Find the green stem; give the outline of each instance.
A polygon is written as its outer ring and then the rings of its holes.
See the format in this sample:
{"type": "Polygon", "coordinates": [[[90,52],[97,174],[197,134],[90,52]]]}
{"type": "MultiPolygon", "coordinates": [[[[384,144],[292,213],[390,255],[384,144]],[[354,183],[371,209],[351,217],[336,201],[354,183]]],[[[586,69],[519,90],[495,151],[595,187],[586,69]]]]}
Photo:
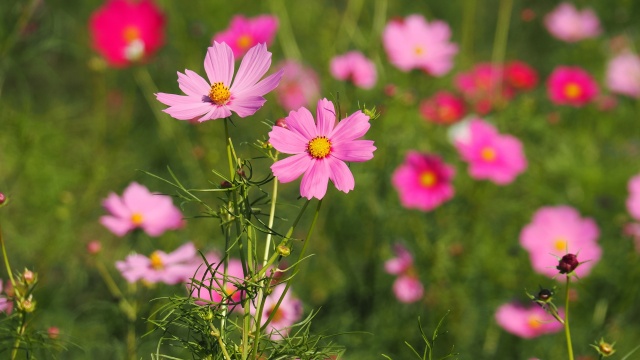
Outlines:
{"type": "Polygon", "coordinates": [[[287,59],[291,59],[300,60],[302,57],[294,36],[294,34],[288,14],[287,8],[283,1],[284,0],[274,0],[270,1],[272,12],[278,16],[279,26],[278,36],[284,53],[287,59]]]}
{"type": "MultiPolygon", "coordinates": [[[[511,14],[513,5],[513,0],[501,0],[499,9],[497,26],[494,41],[492,55],[492,63],[501,67],[504,61],[507,45],[511,14]]],[[[496,75],[497,75],[496,83],[499,85],[496,87],[494,96],[500,96],[502,89],[502,71],[498,71],[496,75]]]]}
{"type": "Polygon", "coordinates": [[[462,27],[462,37],[461,46],[462,64],[465,69],[473,63],[473,49],[475,28],[474,25],[477,12],[477,0],[465,0],[462,27]]]}
{"type": "Polygon", "coordinates": [[[263,269],[265,267],[269,258],[269,254],[272,236],[273,230],[272,231],[275,215],[275,209],[277,200],[278,192],[278,179],[274,177],[273,184],[272,198],[269,217],[268,223],[268,227],[269,231],[266,238],[266,242],[265,247],[262,264],[263,269]]]}
{"type": "Polygon", "coordinates": [[[8,275],[13,288],[17,289],[15,281],[11,270],[9,261],[5,246],[5,244],[2,235],[2,230],[0,226],[0,245],[2,249],[4,263],[7,270],[8,275]]]}
{"type": "Polygon", "coordinates": [[[11,360],[13,360],[16,358],[19,348],[22,336],[23,336],[26,329],[26,314],[22,311],[21,310],[19,314],[20,318],[20,324],[16,332],[17,334],[13,347],[11,355],[11,360]]]}
{"type": "MultiPolygon", "coordinates": [[[[127,342],[127,348],[128,358],[131,360],[136,360],[137,356],[137,339],[136,334],[135,323],[137,315],[136,306],[131,306],[132,311],[128,319],[127,342]]],[[[128,294],[131,298],[135,293],[137,288],[135,283],[128,283],[128,294]]]]}
{"type": "Polygon", "coordinates": [[[567,274],[566,279],[565,304],[564,327],[569,357],[569,360],[574,360],[571,337],[570,333],[569,318],[569,294],[570,282],[570,278],[567,274]]]}

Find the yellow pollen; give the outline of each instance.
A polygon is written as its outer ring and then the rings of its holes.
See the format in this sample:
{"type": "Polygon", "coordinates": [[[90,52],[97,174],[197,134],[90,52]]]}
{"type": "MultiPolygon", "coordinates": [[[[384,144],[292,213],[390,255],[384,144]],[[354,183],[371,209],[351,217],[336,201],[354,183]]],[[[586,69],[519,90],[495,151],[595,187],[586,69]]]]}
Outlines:
{"type": "Polygon", "coordinates": [[[250,36],[245,34],[245,35],[240,36],[237,41],[237,45],[242,49],[247,49],[251,46],[253,42],[253,38],[250,36]]]}
{"type": "Polygon", "coordinates": [[[154,251],[150,256],[150,264],[152,268],[156,270],[160,270],[164,268],[164,265],[162,260],[158,251],[154,251]]]}
{"type": "Polygon", "coordinates": [[[127,26],[124,30],[122,34],[123,37],[126,42],[129,43],[135,40],[140,38],[140,32],[138,28],[134,26],[127,26]]]}
{"type": "Polygon", "coordinates": [[[313,158],[318,159],[322,159],[326,157],[330,154],[331,150],[331,143],[329,139],[324,136],[320,136],[311,140],[307,145],[307,151],[313,158]]]}
{"type": "Polygon", "coordinates": [[[423,172],[420,175],[420,184],[425,187],[429,188],[435,185],[437,181],[437,179],[436,174],[432,171],[428,170],[423,172]]]}
{"type": "MultiPolygon", "coordinates": [[[[273,316],[272,321],[272,323],[276,323],[280,321],[281,321],[284,316],[284,315],[283,311],[279,308],[278,308],[273,316]]],[[[270,317],[274,310],[273,308],[269,310],[268,315],[270,317]]]]}
{"type": "Polygon", "coordinates": [[[225,86],[222,82],[217,82],[212,85],[210,90],[208,96],[213,103],[217,105],[224,105],[228,102],[231,95],[229,88],[225,86]]]}
{"type": "Polygon", "coordinates": [[[555,240],[554,247],[557,251],[564,252],[568,251],[567,246],[567,242],[564,238],[560,237],[555,240]]]}
{"type": "Polygon", "coordinates": [[[496,156],[496,153],[494,149],[490,147],[484,147],[481,152],[481,156],[483,160],[491,162],[491,161],[495,160],[496,156]]]}
{"type": "Polygon", "coordinates": [[[140,226],[143,222],[143,218],[142,214],[138,213],[135,213],[131,215],[131,222],[136,226],[140,226]]]}
{"type": "Polygon", "coordinates": [[[565,96],[571,99],[575,99],[582,95],[582,89],[578,84],[574,83],[568,83],[564,88],[564,92],[565,96]]]}
{"type": "Polygon", "coordinates": [[[527,324],[530,328],[535,329],[537,329],[541,327],[542,325],[541,319],[536,315],[530,315],[527,320],[527,324]]]}
{"type": "Polygon", "coordinates": [[[414,49],[414,53],[419,56],[423,54],[424,53],[424,49],[420,46],[416,46],[414,49]]]}

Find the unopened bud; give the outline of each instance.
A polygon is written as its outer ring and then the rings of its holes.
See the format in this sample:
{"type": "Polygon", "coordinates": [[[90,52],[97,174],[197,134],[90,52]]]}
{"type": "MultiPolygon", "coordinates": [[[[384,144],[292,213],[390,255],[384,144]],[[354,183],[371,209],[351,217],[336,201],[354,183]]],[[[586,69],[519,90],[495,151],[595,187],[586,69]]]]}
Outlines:
{"type": "Polygon", "coordinates": [[[580,264],[575,254],[567,254],[563,256],[559,262],[558,266],[556,268],[559,270],[560,274],[569,274],[573,272],[578,266],[580,264]]]}
{"type": "Polygon", "coordinates": [[[228,189],[232,187],[232,184],[231,183],[227,181],[224,181],[220,183],[220,188],[224,189],[228,189]]]}
{"type": "Polygon", "coordinates": [[[27,269],[26,268],[22,274],[22,276],[23,280],[26,285],[31,285],[35,282],[37,278],[37,274],[35,274],[31,271],[27,269]]]}
{"type": "Polygon", "coordinates": [[[29,297],[18,302],[18,308],[22,311],[27,312],[25,313],[30,313],[34,311],[36,307],[36,301],[33,300],[32,295],[29,296],[29,297]]]}
{"type": "Polygon", "coordinates": [[[553,295],[552,291],[548,289],[541,289],[538,294],[538,299],[545,302],[549,300],[553,295]]]}
{"type": "Polygon", "coordinates": [[[49,338],[52,339],[56,339],[58,338],[60,334],[60,330],[58,327],[52,326],[48,328],[47,333],[49,338]]]}
{"type": "Polygon", "coordinates": [[[87,252],[92,255],[95,255],[101,252],[101,242],[97,240],[93,240],[89,242],[86,247],[87,248],[87,252]]]}
{"type": "Polygon", "coordinates": [[[613,343],[608,343],[603,340],[601,337],[600,341],[595,344],[591,344],[591,345],[601,356],[602,357],[608,357],[614,354],[615,353],[615,349],[614,348],[615,342],[613,343]]]}
{"type": "Polygon", "coordinates": [[[0,192],[0,207],[1,207],[5,205],[8,203],[8,199],[4,193],[0,192]]]}
{"type": "Polygon", "coordinates": [[[285,257],[289,256],[291,251],[290,248],[285,245],[278,245],[276,249],[277,253],[281,256],[285,257]]]}
{"type": "Polygon", "coordinates": [[[280,118],[282,119],[278,119],[275,123],[275,126],[281,127],[287,129],[288,129],[288,127],[285,119],[284,118],[280,118]]]}

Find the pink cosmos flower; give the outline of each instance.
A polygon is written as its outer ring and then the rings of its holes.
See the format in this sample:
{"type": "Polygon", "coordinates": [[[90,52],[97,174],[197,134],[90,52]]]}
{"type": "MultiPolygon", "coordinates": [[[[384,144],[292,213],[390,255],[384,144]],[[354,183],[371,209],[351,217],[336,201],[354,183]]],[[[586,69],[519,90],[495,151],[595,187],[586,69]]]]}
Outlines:
{"type": "Polygon", "coordinates": [[[547,91],[552,102],[559,105],[570,105],[576,107],[580,107],[585,105],[595,99],[599,92],[597,82],[592,78],[590,74],[580,67],[575,67],[559,66],[554,69],[547,82],[547,91]]]}
{"type": "MultiPolygon", "coordinates": [[[[546,334],[558,332],[563,329],[563,325],[551,315],[547,313],[544,309],[537,305],[526,307],[513,303],[508,303],[499,307],[496,312],[495,317],[498,324],[505,330],[521,338],[530,339],[546,334]]],[[[560,317],[564,319],[564,313],[562,309],[558,309],[560,317]]]]}
{"type": "MultiPolygon", "coordinates": [[[[275,308],[285,289],[286,284],[281,284],[274,287],[272,293],[265,299],[262,316],[259,324],[264,325],[273,312],[276,312],[271,321],[265,328],[265,333],[270,334],[271,339],[275,340],[284,338],[288,335],[291,326],[301,319],[303,314],[302,302],[298,299],[292,296],[290,290],[285,294],[279,307],[275,308]]],[[[255,306],[251,305],[251,314],[255,316],[257,312],[255,306]]]]}
{"type": "Polygon", "coordinates": [[[627,208],[632,217],[636,219],[636,220],[640,220],[640,173],[630,179],[628,183],[629,196],[626,202],[627,208]]]}
{"type": "Polygon", "coordinates": [[[276,98],[279,104],[287,111],[299,109],[301,107],[305,107],[312,103],[317,101],[320,97],[319,78],[312,68],[306,67],[294,60],[286,60],[279,64],[278,69],[282,69],[284,73],[282,77],[280,85],[275,90],[276,98]]]}
{"type": "Polygon", "coordinates": [[[294,156],[278,161],[271,166],[273,173],[283,183],[290,182],[304,174],[300,188],[301,195],[309,200],[314,197],[321,200],[326,193],[329,179],[339,190],[347,193],[354,188],[355,182],[352,174],[345,162],[363,162],[371,159],[376,148],[371,140],[361,140],[370,127],[369,117],[359,110],[341,121],[336,125],[336,114],[333,103],[326,99],[318,100],[316,115],[318,123],[315,123],[311,112],[305,108],[301,108],[297,111],[291,111],[285,119],[286,127],[274,126],[269,135],[269,141],[277,151],[284,153],[294,154],[294,156]]]}
{"type": "Polygon", "coordinates": [[[447,73],[453,66],[453,57],[458,53],[458,47],[449,41],[451,34],[449,26],[444,21],[435,21],[428,23],[423,16],[414,14],[400,20],[393,20],[388,23],[383,31],[383,44],[390,61],[395,66],[404,72],[414,69],[421,69],[434,76],[441,76],[447,73]]]}
{"type": "MultiPolygon", "coordinates": [[[[11,313],[13,309],[13,302],[8,296],[4,295],[0,295],[0,312],[4,312],[6,315],[11,314],[11,313]]],[[[3,290],[3,282],[0,278],[0,294],[2,294],[3,290]]]]}
{"type": "Polygon", "coordinates": [[[395,257],[390,259],[385,262],[384,266],[387,273],[394,275],[400,275],[408,271],[412,268],[413,264],[413,257],[409,251],[401,244],[397,243],[394,246],[395,257]]]}
{"type": "Polygon", "coordinates": [[[164,43],[164,33],[165,19],[163,14],[154,4],[151,0],[132,1],[124,0],[108,0],[105,4],[92,14],[89,21],[89,30],[93,47],[102,55],[111,66],[118,67],[124,67],[130,65],[134,62],[145,61],[157,51],[164,43]]]}
{"type": "Polygon", "coordinates": [[[258,44],[265,44],[269,47],[272,43],[278,28],[278,20],[275,16],[269,15],[261,15],[251,18],[247,18],[242,15],[235,15],[232,19],[228,29],[215,34],[212,39],[212,43],[226,43],[231,47],[233,54],[236,58],[240,57],[245,54],[248,50],[258,44]]]}
{"type": "Polygon", "coordinates": [[[555,207],[543,207],[536,211],[531,222],[524,227],[520,235],[520,243],[529,253],[532,266],[536,272],[551,277],[557,276],[559,272],[556,268],[560,258],[568,253],[577,254],[581,263],[574,272],[579,277],[583,277],[589,274],[593,266],[595,266],[601,257],[602,253],[601,249],[597,242],[599,230],[592,218],[581,218],[579,213],[574,208],[567,206],[557,206],[555,207]]]}
{"type": "Polygon", "coordinates": [[[512,61],[507,63],[504,70],[504,80],[506,84],[513,89],[521,91],[531,90],[538,84],[538,74],[531,66],[521,61],[512,61]]]}
{"type": "Polygon", "coordinates": [[[352,51],[343,55],[335,56],[330,63],[330,71],[333,77],[342,81],[350,80],[357,86],[366,89],[370,89],[375,85],[377,78],[377,74],[375,64],[371,60],[366,57],[359,51],[352,51]]]}
{"type": "Polygon", "coordinates": [[[123,261],[118,261],[115,265],[125,279],[130,283],[134,283],[140,279],[148,283],[156,283],[160,282],[165,284],[172,285],[184,282],[194,276],[198,265],[199,256],[193,243],[189,242],[179,247],[175,251],[168,254],[159,250],[155,251],[148,257],[137,254],[131,254],[123,261]]]}
{"type": "Polygon", "coordinates": [[[446,91],[440,91],[429,98],[421,102],[420,107],[420,113],[425,120],[440,124],[451,124],[457,122],[464,116],[466,109],[463,100],[458,96],[446,91]]]}
{"type": "Polygon", "coordinates": [[[452,198],[454,194],[454,189],[451,182],[455,172],[453,167],[443,162],[437,155],[425,154],[414,151],[409,151],[406,156],[405,162],[398,167],[394,172],[392,176],[392,183],[398,192],[401,204],[405,207],[411,209],[418,209],[424,211],[430,211],[452,198]]]}
{"type": "Polygon", "coordinates": [[[228,44],[214,42],[213,46],[208,48],[204,63],[205,71],[210,82],[208,82],[191,70],[185,70],[185,74],[178,72],[178,81],[180,89],[187,95],[178,95],[162,93],[155,94],[159,101],[171,107],[164,110],[168,114],[179,120],[190,120],[197,117],[199,122],[229,117],[232,111],[241,117],[253,115],[267,100],[262,96],[277,87],[283,72],[279,71],[259,81],[269,68],[271,64],[271,53],[267,51],[266,45],[259,44],[251,48],[243,59],[234,80],[234,56],[228,44]]]}
{"type": "Polygon", "coordinates": [[[640,98],[640,56],[631,52],[627,51],[609,60],[606,71],[606,82],[608,87],[612,92],[629,96],[635,98],[640,98]]]}
{"type": "Polygon", "coordinates": [[[165,231],[181,228],[183,225],[182,215],[179,209],[174,206],[171,197],[152,193],[145,187],[133,181],[124,191],[122,197],[118,197],[115,193],[111,193],[103,202],[103,206],[111,214],[100,217],[100,223],[116,235],[120,237],[137,228],[144,230],[148,235],[153,237],[162,235],[165,231]]]}
{"type": "Polygon", "coordinates": [[[418,301],[423,297],[424,293],[424,289],[423,285],[419,279],[415,276],[409,275],[400,275],[394,282],[393,287],[393,291],[396,297],[400,302],[405,303],[412,303],[418,301]]]}
{"type": "Polygon", "coordinates": [[[456,87],[470,103],[474,105],[474,110],[481,115],[489,113],[495,106],[501,106],[514,96],[513,88],[505,84],[502,67],[489,63],[479,63],[468,71],[459,73],[454,79],[454,83],[456,87]]]}
{"type": "Polygon", "coordinates": [[[564,2],[559,5],[550,13],[545,16],[544,20],[544,24],[550,34],[560,40],[567,42],[576,42],[584,39],[596,37],[601,33],[600,23],[596,14],[590,9],[585,9],[579,12],[572,4],[564,2]]]}
{"type": "Polygon", "coordinates": [[[516,138],[510,135],[502,135],[490,124],[477,117],[468,123],[463,135],[458,135],[454,140],[454,145],[464,160],[469,163],[469,175],[475,179],[487,179],[499,185],[505,185],[510,183],[527,168],[527,162],[523,150],[522,143],[516,138]]]}
{"type": "Polygon", "coordinates": [[[193,278],[196,282],[187,285],[192,297],[196,299],[196,303],[200,305],[212,305],[221,303],[223,300],[223,296],[230,296],[230,303],[236,309],[240,310],[240,303],[245,293],[241,290],[244,279],[244,272],[241,261],[237,259],[230,259],[228,265],[226,281],[224,275],[225,271],[224,266],[221,261],[210,256],[207,260],[211,266],[208,267],[204,264],[200,265],[197,272],[193,278]]]}

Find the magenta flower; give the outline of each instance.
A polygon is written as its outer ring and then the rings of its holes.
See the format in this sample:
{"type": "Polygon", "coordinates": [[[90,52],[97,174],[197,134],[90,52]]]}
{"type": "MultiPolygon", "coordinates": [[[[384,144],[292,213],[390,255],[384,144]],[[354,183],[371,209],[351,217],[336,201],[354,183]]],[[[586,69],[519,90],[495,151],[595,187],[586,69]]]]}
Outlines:
{"type": "Polygon", "coordinates": [[[629,196],[626,202],[627,208],[632,217],[636,219],[636,220],[640,220],[640,173],[631,178],[628,183],[629,196]]]}
{"type": "Polygon", "coordinates": [[[424,154],[414,151],[409,151],[406,156],[405,162],[398,167],[394,172],[392,176],[392,183],[399,194],[401,204],[405,207],[411,209],[418,209],[424,211],[430,211],[452,198],[454,194],[454,189],[451,182],[455,172],[454,168],[444,162],[436,155],[424,154]]]}
{"type": "Polygon", "coordinates": [[[351,80],[355,86],[370,90],[375,85],[377,78],[377,73],[375,65],[371,60],[366,57],[359,51],[352,51],[343,55],[335,56],[330,63],[330,71],[333,77],[342,81],[351,80]]]}
{"type": "Polygon", "coordinates": [[[130,283],[134,283],[140,279],[147,283],[163,283],[172,285],[184,282],[193,277],[197,269],[199,256],[193,243],[189,242],[184,244],[169,254],[159,250],[155,251],[148,257],[137,254],[131,254],[123,261],[119,261],[115,263],[116,268],[120,271],[123,277],[130,283]]]}
{"type": "MultiPolygon", "coordinates": [[[[499,307],[495,314],[496,322],[506,331],[522,338],[529,339],[537,337],[546,334],[558,332],[563,329],[563,325],[538,305],[534,305],[527,307],[513,303],[508,303],[499,307]]],[[[564,314],[562,309],[558,309],[560,318],[564,318],[564,314]]]]}
{"type": "MultiPolygon", "coordinates": [[[[286,284],[281,284],[274,287],[271,294],[265,300],[260,324],[264,325],[270,316],[275,312],[271,321],[265,328],[265,333],[269,334],[270,338],[274,340],[285,338],[288,334],[291,326],[301,319],[303,314],[302,302],[298,299],[292,296],[290,290],[285,294],[279,307],[275,308],[285,289],[286,284]]],[[[253,316],[257,316],[257,310],[252,302],[250,311],[253,316]]]]}
{"type": "Polygon", "coordinates": [[[572,4],[564,2],[559,5],[550,13],[545,16],[544,20],[544,24],[550,34],[560,40],[567,42],[576,42],[584,39],[596,37],[601,33],[600,23],[596,14],[590,9],[585,9],[579,12],[572,4]]]}
{"type": "Polygon", "coordinates": [[[441,76],[447,73],[453,66],[453,57],[458,53],[458,47],[449,41],[451,34],[449,26],[444,21],[435,21],[428,23],[423,16],[414,14],[400,20],[393,20],[388,23],[383,31],[383,44],[390,61],[393,65],[405,72],[414,69],[421,69],[434,76],[441,76]]]}
{"type": "Polygon", "coordinates": [[[260,80],[268,70],[271,64],[271,53],[267,51],[266,45],[259,44],[251,48],[243,59],[234,80],[234,57],[229,46],[225,43],[214,42],[213,46],[209,47],[204,62],[204,66],[209,82],[205,80],[193,71],[185,70],[185,74],[178,72],[178,81],[180,89],[187,95],[178,95],[162,93],[155,94],[159,101],[171,107],[164,110],[168,114],[179,120],[189,120],[199,117],[198,122],[229,117],[232,111],[241,117],[253,115],[266,101],[263,95],[277,87],[283,71],[278,72],[260,80]]]}
{"type": "Polygon", "coordinates": [[[489,113],[496,105],[503,105],[515,95],[513,88],[504,83],[506,79],[503,73],[502,67],[489,63],[479,63],[469,70],[458,74],[454,79],[454,83],[457,89],[461,92],[468,102],[472,104],[476,113],[481,115],[489,113]]]}
{"type": "Polygon", "coordinates": [[[242,290],[244,281],[244,272],[241,261],[237,259],[229,259],[226,280],[224,275],[225,271],[224,266],[219,259],[209,256],[207,260],[210,266],[207,268],[206,264],[201,264],[193,278],[196,282],[187,285],[192,297],[196,299],[196,303],[200,305],[212,305],[221,303],[224,297],[230,297],[230,303],[236,309],[240,310],[240,304],[244,294],[242,290]]]}
{"type": "Polygon", "coordinates": [[[269,135],[269,143],[280,152],[295,155],[279,161],[270,166],[274,174],[283,183],[290,182],[303,175],[300,190],[302,196],[310,200],[312,198],[322,199],[326,194],[328,182],[330,179],[338,190],[347,193],[354,188],[355,182],[352,174],[345,162],[363,162],[371,159],[376,148],[371,140],[361,140],[370,127],[369,118],[360,111],[355,112],[335,125],[336,115],[333,103],[326,99],[318,100],[316,115],[317,119],[316,124],[310,111],[305,108],[301,108],[297,111],[291,111],[285,119],[286,127],[274,126],[269,135]]]}
{"type": "Polygon", "coordinates": [[[552,102],[559,105],[570,105],[576,107],[580,107],[585,105],[595,99],[599,92],[597,82],[592,78],[590,74],[580,67],[575,67],[559,66],[554,69],[547,82],[547,92],[552,102]]]}
{"type": "Polygon", "coordinates": [[[490,124],[477,117],[468,123],[465,135],[454,138],[454,145],[464,160],[469,163],[469,175],[475,179],[487,179],[499,185],[505,185],[510,183],[527,168],[527,162],[523,150],[522,143],[516,138],[510,135],[502,135],[490,124]]]}
{"type": "Polygon", "coordinates": [[[459,121],[464,115],[466,110],[463,99],[452,93],[445,91],[440,91],[429,98],[421,102],[419,110],[422,117],[428,121],[435,123],[448,125],[459,121]]]}
{"type": "Polygon", "coordinates": [[[247,18],[242,15],[235,15],[232,19],[228,29],[215,34],[212,39],[212,43],[226,43],[231,47],[234,56],[238,58],[245,54],[251,48],[258,44],[265,44],[269,47],[272,43],[278,28],[278,20],[275,16],[269,15],[261,15],[251,18],[247,18]]]}
{"type": "Polygon", "coordinates": [[[589,274],[593,266],[595,266],[601,257],[602,253],[601,249],[597,242],[599,230],[592,218],[581,218],[579,213],[574,208],[567,206],[557,206],[555,207],[543,207],[536,211],[531,222],[524,227],[520,235],[520,244],[528,251],[533,268],[536,272],[553,278],[558,275],[557,267],[560,258],[569,253],[578,254],[581,263],[574,272],[579,277],[583,277],[589,274]]]}
{"type": "Polygon", "coordinates": [[[179,209],[174,206],[171,197],[152,193],[145,187],[133,181],[124,191],[122,197],[118,197],[115,193],[111,193],[103,202],[103,206],[111,214],[100,217],[100,223],[116,235],[120,237],[137,228],[144,230],[148,235],[153,237],[162,235],[166,230],[173,230],[183,227],[182,215],[179,209]]]}
{"type": "Polygon", "coordinates": [[[288,111],[299,109],[319,100],[320,96],[319,80],[317,75],[313,69],[305,66],[293,60],[287,60],[279,64],[278,68],[284,71],[280,84],[275,90],[276,98],[279,104],[288,111]]]}
{"type": "Polygon", "coordinates": [[[423,297],[424,293],[424,289],[423,285],[419,279],[415,276],[409,275],[402,275],[397,277],[393,285],[393,290],[394,294],[398,300],[403,303],[412,303],[418,301],[423,297]]]}
{"type": "Polygon", "coordinates": [[[13,307],[13,302],[6,294],[6,289],[5,291],[5,295],[2,295],[3,289],[3,282],[1,278],[0,281],[0,312],[3,312],[8,315],[12,313],[13,307]]]}
{"type": "Polygon", "coordinates": [[[396,256],[386,261],[384,265],[386,272],[393,275],[400,275],[410,270],[413,266],[413,257],[409,251],[401,244],[398,243],[394,245],[394,251],[396,256]]]}
{"type": "Polygon", "coordinates": [[[512,61],[507,63],[504,70],[504,80],[507,86],[508,86],[515,90],[524,91],[533,89],[538,84],[538,74],[531,66],[521,61],[512,61]]]}
{"type": "Polygon", "coordinates": [[[143,62],[155,53],[164,43],[164,31],[165,21],[163,13],[157,8],[151,0],[143,0],[136,2],[124,0],[108,0],[105,4],[93,13],[89,21],[89,30],[93,48],[103,56],[110,65],[116,67],[124,67],[136,62],[143,62]]]}
{"type": "Polygon", "coordinates": [[[640,56],[631,52],[627,51],[609,60],[606,71],[606,82],[608,87],[612,92],[629,96],[637,99],[640,98],[640,56]]]}

